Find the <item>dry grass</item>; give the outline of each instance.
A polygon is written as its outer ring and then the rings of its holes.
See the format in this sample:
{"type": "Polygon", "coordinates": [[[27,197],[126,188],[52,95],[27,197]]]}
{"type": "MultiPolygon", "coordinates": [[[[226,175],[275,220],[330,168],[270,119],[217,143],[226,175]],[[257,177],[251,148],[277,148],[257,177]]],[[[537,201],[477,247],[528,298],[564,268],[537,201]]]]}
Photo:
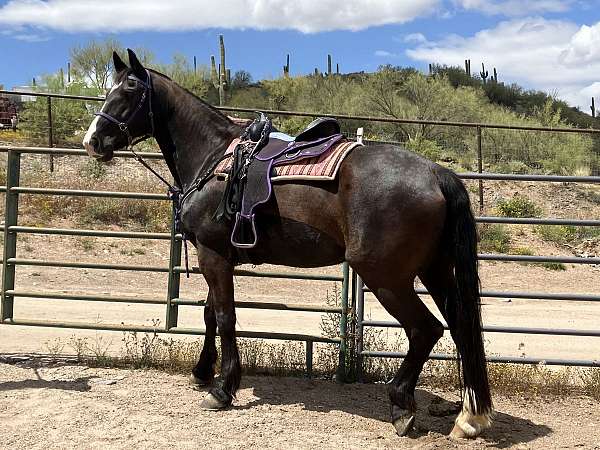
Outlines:
{"type": "MultiPolygon", "coordinates": [[[[109,355],[108,349],[112,343],[101,336],[91,339],[72,336],[67,342],[57,339],[44,344],[50,355],[57,358],[64,352],[75,353],[78,361],[91,366],[165,370],[170,373],[189,373],[197,361],[203,342],[201,338],[193,341],[164,338],[155,333],[141,333],[129,332],[123,334],[120,356],[109,355]]],[[[548,395],[562,396],[569,395],[586,395],[600,400],[600,368],[549,367],[542,364],[535,365],[525,364],[490,363],[488,367],[491,387],[494,394],[509,395],[519,394],[534,397],[548,395]]],[[[291,341],[273,342],[257,339],[240,339],[238,343],[244,375],[302,376],[306,375],[304,343],[291,341]]],[[[420,377],[420,385],[447,390],[458,390],[460,386],[456,361],[450,360],[442,361],[428,360],[420,377]]],[[[398,358],[365,358],[363,368],[365,382],[390,382],[403,360],[398,358]]],[[[315,345],[313,376],[332,379],[337,369],[337,345],[315,345]]],[[[389,342],[382,348],[385,336],[380,332],[368,336],[369,349],[385,349],[389,351],[402,351],[405,341],[400,335],[390,348],[389,342]]],[[[454,347],[443,341],[434,348],[434,352],[454,354],[454,347]]],[[[220,367],[220,360],[215,367],[220,367]]]]}

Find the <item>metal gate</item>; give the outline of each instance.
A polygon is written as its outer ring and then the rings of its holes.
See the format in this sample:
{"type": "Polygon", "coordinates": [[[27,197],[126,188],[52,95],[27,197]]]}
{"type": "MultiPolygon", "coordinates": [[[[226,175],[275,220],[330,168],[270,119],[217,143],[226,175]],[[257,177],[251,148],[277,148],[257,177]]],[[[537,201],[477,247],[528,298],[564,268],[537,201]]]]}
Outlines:
{"type": "MultiPolygon", "coordinates": [[[[122,198],[133,198],[162,201],[167,200],[165,195],[124,192],[86,191],[24,187],[19,185],[20,155],[29,153],[55,155],[86,155],[82,150],[43,148],[0,147],[0,152],[8,153],[6,187],[0,189],[6,193],[6,201],[2,290],[2,324],[117,330],[150,331],[190,334],[203,334],[204,330],[177,327],[178,305],[204,305],[202,301],[183,299],[179,297],[179,279],[184,269],[181,265],[181,237],[173,233],[155,233],[121,232],[90,230],[37,228],[18,226],[18,195],[65,195],[122,198]],[[91,296],[76,296],[14,291],[15,267],[19,265],[30,265],[115,270],[137,270],[166,273],[169,281],[165,299],[139,299],[91,296]],[[145,267],[111,264],[76,263],[56,261],[23,260],[16,258],[16,233],[58,234],[76,236],[116,237],[138,239],[161,239],[170,241],[170,262],[168,267],[145,267]],[[148,303],[166,305],[166,326],[160,330],[150,327],[80,323],[24,321],[14,317],[13,306],[16,297],[37,297],[71,300],[148,303]]],[[[312,352],[315,341],[338,345],[340,366],[338,376],[343,376],[348,358],[356,357],[359,369],[364,358],[390,357],[401,358],[406,355],[399,353],[363,349],[364,331],[370,327],[401,327],[397,322],[364,320],[365,293],[369,290],[345,263],[340,276],[251,271],[236,271],[237,276],[247,276],[337,281],[342,283],[340,307],[320,307],[309,305],[288,305],[280,303],[236,302],[237,307],[340,314],[340,331],[337,339],[310,335],[241,331],[237,334],[243,337],[306,341],[306,363],[308,368],[312,367],[312,352]],[[356,324],[353,346],[357,354],[347,354],[348,344],[347,319],[350,315],[356,324]]],[[[479,210],[483,210],[483,186],[485,181],[495,181],[573,183],[600,183],[599,176],[556,176],[483,173],[483,149],[486,129],[518,130],[522,132],[600,134],[600,130],[520,126],[400,119],[384,117],[353,116],[291,111],[266,111],[270,115],[307,117],[326,116],[367,123],[418,124],[446,127],[472,128],[476,134],[477,172],[459,174],[463,180],[478,180],[479,210]]],[[[482,297],[492,299],[509,298],[530,301],[542,300],[559,301],[600,302],[600,293],[589,295],[566,293],[482,291],[482,297]]],[[[545,225],[600,226],[600,220],[578,220],[547,218],[516,218],[479,215],[476,219],[478,223],[545,225]]],[[[503,254],[479,254],[481,261],[506,261],[530,263],[547,262],[577,264],[600,264],[600,258],[515,255],[503,254]]],[[[534,334],[563,336],[583,336],[600,337],[600,330],[590,330],[487,326],[483,329],[488,333],[534,334]]],[[[530,364],[543,362],[550,365],[599,366],[600,360],[578,360],[526,357],[495,356],[488,358],[490,362],[508,362],[530,364]]],[[[103,101],[103,98],[35,93],[26,95],[46,97],[48,104],[48,144],[53,147],[51,97],[85,101],[103,101]]],[[[255,112],[252,108],[220,107],[224,111],[247,113],[255,112]]],[[[433,353],[432,359],[453,359],[454,355],[433,353]]],[[[147,153],[144,158],[161,158],[159,154],[147,153]]],[[[126,152],[117,152],[115,156],[130,157],[126,152]]],[[[427,295],[427,291],[420,289],[417,294],[427,295]]]]}
{"type": "MultiPolygon", "coordinates": [[[[186,269],[182,265],[182,236],[176,233],[171,219],[171,233],[159,233],[30,227],[18,225],[19,209],[19,197],[23,195],[55,195],[134,199],[154,201],[169,201],[165,194],[40,188],[20,185],[20,172],[21,156],[25,154],[46,154],[56,156],[89,156],[82,150],[26,147],[0,147],[0,152],[7,153],[7,165],[6,186],[0,188],[6,194],[4,224],[0,228],[4,233],[4,242],[1,311],[1,324],[12,325],[99,330],[204,335],[206,330],[198,328],[184,328],[178,326],[178,306],[204,306],[206,301],[180,298],[180,276],[186,269]],[[170,242],[169,263],[167,267],[118,264],[71,262],[58,260],[51,261],[16,258],[17,234],[32,234],[136,239],[166,240],[170,242]],[[162,273],[168,276],[168,287],[164,298],[150,298],[60,294],[40,291],[27,291],[15,290],[15,273],[17,266],[30,266],[72,268],[99,270],[119,270],[162,273]],[[105,324],[86,322],[72,322],[20,319],[14,315],[14,303],[20,297],[43,299],[164,305],[166,309],[164,327],[123,324],[105,324]]],[[[341,306],[323,306],[269,302],[237,301],[236,308],[340,314],[340,328],[338,338],[294,333],[278,333],[240,330],[236,332],[238,337],[301,341],[306,343],[306,367],[308,372],[312,371],[314,342],[332,344],[339,346],[339,363],[338,376],[343,380],[346,357],[346,323],[350,274],[348,265],[344,263],[340,276],[253,270],[235,270],[235,275],[241,277],[331,281],[341,282],[341,306]]],[[[142,153],[143,157],[149,159],[162,159],[159,153],[142,153]]],[[[129,158],[133,156],[126,152],[115,152],[117,157],[129,158]]]]}

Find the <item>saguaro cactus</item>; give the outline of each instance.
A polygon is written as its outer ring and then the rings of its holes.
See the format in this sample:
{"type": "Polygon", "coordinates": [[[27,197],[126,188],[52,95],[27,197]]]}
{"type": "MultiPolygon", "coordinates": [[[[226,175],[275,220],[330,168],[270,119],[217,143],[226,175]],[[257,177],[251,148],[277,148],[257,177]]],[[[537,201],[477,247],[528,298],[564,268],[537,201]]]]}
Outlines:
{"type": "Polygon", "coordinates": [[[332,75],[332,58],[330,54],[328,54],[327,57],[328,61],[327,66],[327,75],[330,76],[332,75]]]}
{"type": "Polygon", "coordinates": [[[221,107],[225,104],[225,93],[230,84],[230,69],[227,69],[225,63],[225,48],[223,35],[219,35],[220,47],[220,63],[217,70],[215,56],[211,54],[211,81],[213,85],[219,92],[219,103],[221,107]]]}
{"type": "Polygon", "coordinates": [[[494,83],[498,83],[498,79],[496,67],[495,69],[494,67],[493,72],[492,81],[494,81],[494,83]]]}
{"type": "Polygon", "coordinates": [[[214,87],[217,89],[219,88],[219,84],[217,71],[215,57],[214,55],[211,55],[211,81],[214,87]]]}
{"type": "Polygon", "coordinates": [[[284,77],[289,77],[290,73],[290,56],[291,55],[287,54],[286,63],[283,67],[283,71],[284,77]]]}
{"type": "Polygon", "coordinates": [[[486,81],[489,76],[489,72],[485,70],[485,67],[483,62],[482,64],[482,70],[480,73],[482,79],[484,84],[486,84],[486,81]]]}
{"type": "Polygon", "coordinates": [[[466,73],[470,76],[472,75],[471,70],[471,60],[469,59],[465,59],[465,69],[466,73]]]}
{"type": "Polygon", "coordinates": [[[590,110],[591,108],[592,117],[595,118],[596,116],[595,100],[593,96],[591,99],[591,103],[590,110]]]}
{"type": "Polygon", "coordinates": [[[224,39],[223,35],[219,35],[220,47],[220,63],[219,86],[219,101],[222,107],[225,103],[225,92],[227,85],[227,71],[225,61],[225,50],[224,39]]]}

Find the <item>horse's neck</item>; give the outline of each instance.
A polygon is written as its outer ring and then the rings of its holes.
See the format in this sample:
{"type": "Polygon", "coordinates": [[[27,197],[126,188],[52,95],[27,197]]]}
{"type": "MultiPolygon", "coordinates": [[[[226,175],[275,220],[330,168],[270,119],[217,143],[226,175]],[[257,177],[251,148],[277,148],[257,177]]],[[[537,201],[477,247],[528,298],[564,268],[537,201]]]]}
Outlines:
{"type": "Polygon", "coordinates": [[[230,142],[239,135],[241,128],[208,105],[204,103],[178,86],[162,79],[156,89],[161,107],[160,116],[157,121],[156,139],[166,159],[170,155],[174,155],[174,165],[177,172],[174,176],[186,188],[215,161],[222,156],[230,142]]]}

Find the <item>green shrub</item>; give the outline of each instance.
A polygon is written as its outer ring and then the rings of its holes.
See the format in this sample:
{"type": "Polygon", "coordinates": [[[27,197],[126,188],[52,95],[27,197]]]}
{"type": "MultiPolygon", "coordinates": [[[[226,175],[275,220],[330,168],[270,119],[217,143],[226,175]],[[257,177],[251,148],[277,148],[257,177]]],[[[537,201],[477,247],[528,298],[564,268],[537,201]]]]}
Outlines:
{"type": "Polygon", "coordinates": [[[563,245],[569,243],[578,243],[585,240],[591,240],[595,241],[600,240],[600,228],[596,227],[579,227],[568,225],[541,225],[536,227],[535,226],[535,231],[543,240],[563,245]]]}
{"type": "Polygon", "coordinates": [[[440,160],[442,156],[442,149],[436,142],[426,139],[423,138],[411,140],[405,143],[406,148],[417,153],[434,162],[440,160]]]}
{"type": "Polygon", "coordinates": [[[512,250],[512,253],[516,255],[528,256],[532,256],[535,254],[534,253],[530,248],[524,247],[517,247],[512,250]]]}
{"type": "Polygon", "coordinates": [[[480,227],[479,232],[480,243],[479,246],[480,250],[485,252],[508,253],[510,246],[510,234],[505,226],[501,224],[485,224],[480,227]]]}
{"type": "Polygon", "coordinates": [[[107,170],[107,165],[89,157],[84,165],[80,170],[80,173],[82,176],[96,180],[103,178],[106,174],[107,170]]]}
{"type": "Polygon", "coordinates": [[[80,214],[81,219],[87,223],[91,223],[98,222],[113,225],[124,225],[131,222],[137,223],[149,231],[168,231],[171,223],[171,205],[166,202],[156,202],[144,200],[96,198],[98,199],[89,199],[82,208],[80,214]]]}
{"type": "Polygon", "coordinates": [[[543,211],[532,201],[524,196],[518,194],[507,200],[502,200],[498,202],[497,208],[500,214],[505,217],[521,218],[534,217],[541,217],[543,211]]]}
{"type": "Polygon", "coordinates": [[[545,263],[540,263],[540,266],[545,268],[549,270],[558,271],[565,271],[567,270],[566,266],[562,263],[554,262],[543,262],[545,263]]]}

